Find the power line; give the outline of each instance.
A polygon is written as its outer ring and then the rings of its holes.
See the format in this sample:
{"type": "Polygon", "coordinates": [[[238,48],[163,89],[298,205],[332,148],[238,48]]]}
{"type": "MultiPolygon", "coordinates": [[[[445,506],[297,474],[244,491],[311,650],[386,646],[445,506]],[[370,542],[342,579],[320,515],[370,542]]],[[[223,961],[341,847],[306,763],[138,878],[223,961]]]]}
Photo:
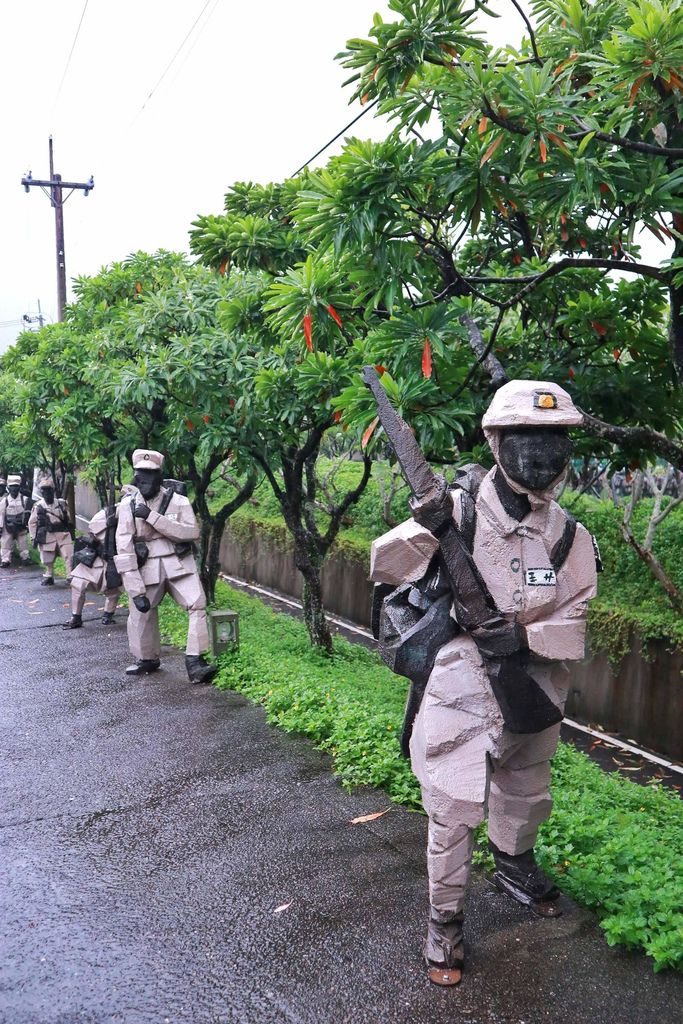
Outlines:
{"type": "Polygon", "coordinates": [[[209,22],[213,16],[220,0],[213,0],[213,7],[209,12],[197,34],[196,34],[191,46],[188,49],[182,62],[179,67],[173,80],[174,83],[177,80],[189,58],[205,30],[209,22]]]}
{"type": "Polygon", "coordinates": [[[194,21],[171,59],[166,66],[160,77],[143,103],[140,109],[133,120],[135,121],[141,114],[160,85],[176,60],[199,21],[208,7],[212,0],[206,0],[199,14],[194,21]]]}
{"type": "Polygon", "coordinates": [[[55,98],[52,109],[51,116],[54,115],[57,105],[67,74],[80,32],[81,28],[88,5],[89,0],[85,0],[71,48],[68,55],[62,76],[55,98]]]}
{"type": "Polygon", "coordinates": [[[358,115],[335,135],[310,158],[289,177],[295,177],[340,137],[354,125],[374,107],[378,104],[379,99],[375,99],[372,103],[368,104],[358,115]]]}

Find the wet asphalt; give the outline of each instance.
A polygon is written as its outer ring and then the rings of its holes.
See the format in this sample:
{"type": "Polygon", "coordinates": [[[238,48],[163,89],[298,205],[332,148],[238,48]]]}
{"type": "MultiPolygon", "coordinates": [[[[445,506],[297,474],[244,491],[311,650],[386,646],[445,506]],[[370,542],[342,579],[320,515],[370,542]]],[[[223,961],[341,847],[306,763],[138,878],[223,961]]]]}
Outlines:
{"type": "Polygon", "coordinates": [[[0,1024],[496,1024],[634,1024],[681,1024],[683,977],[666,971],[655,976],[644,956],[608,948],[593,916],[565,901],[565,915],[557,921],[540,920],[475,877],[466,916],[468,956],[465,980],[457,990],[436,990],[424,978],[419,953],[427,907],[424,817],[391,807],[384,794],[365,787],[347,795],[332,777],[327,759],[304,740],[268,727],[262,710],[236,695],[188,685],[180,653],[165,650],[162,671],[150,677],[128,678],[124,612],[113,628],[95,622],[96,603],[86,606],[87,625],[81,631],[63,632],[59,626],[69,616],[66,585],[40,589],[38,570],[16,569],[0,574],[0,1024]],[[383,817],[355,825],[352,819],[390,808],[383,817]]]}

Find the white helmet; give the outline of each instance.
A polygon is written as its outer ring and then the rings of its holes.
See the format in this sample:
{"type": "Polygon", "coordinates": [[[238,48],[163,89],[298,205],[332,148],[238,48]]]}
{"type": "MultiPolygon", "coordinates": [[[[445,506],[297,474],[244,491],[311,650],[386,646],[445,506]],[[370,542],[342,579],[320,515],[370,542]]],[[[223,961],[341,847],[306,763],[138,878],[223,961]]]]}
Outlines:
{"type": "Polygon", "coordinates": [[[553,382],[537,381],[513,380],[501,387],[495,394],[482,420],[482,427],[486,431],[511,427],[569,427],[581,425],[584,417],[575,406],[569,394],[561,387],[553,382]]]}

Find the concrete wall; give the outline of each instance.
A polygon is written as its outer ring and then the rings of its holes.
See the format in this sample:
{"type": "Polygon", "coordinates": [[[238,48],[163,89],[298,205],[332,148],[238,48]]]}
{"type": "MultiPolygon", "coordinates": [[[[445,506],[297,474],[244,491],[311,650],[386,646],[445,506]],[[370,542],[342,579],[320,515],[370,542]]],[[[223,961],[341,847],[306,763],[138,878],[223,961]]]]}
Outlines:
{"type": "MultiPolygon", "coordinates": [[[[612,665],[605,654],[599,651],[591,653],[587,659],[573,667],[573,681],[567,704],[567,716],[584,723],[598,725],[606,731],[618,733],[675,760],[683,760],[683,651],[669,652],[663,643],[650,644],[644,653],[638,638],[634,637],[631,652],[616,666],[612,665]]],[[[254,530],[246,543],[236,539],[227,527],[221,546],[221,564],[224,572],[248,582],[257,583],[295,597],[301,598],[302,582],[291,552],[277,548],[254,530]]],[[[322,573],[324,603],[327,610],[364,626],[369,626],[372,588],[361,565],[335,557],[328,559],[322,573]]],[[[78,514],[89,519],[99,507],[99,502],[92,489],[80,484],[75,488],[78,514]]]]}

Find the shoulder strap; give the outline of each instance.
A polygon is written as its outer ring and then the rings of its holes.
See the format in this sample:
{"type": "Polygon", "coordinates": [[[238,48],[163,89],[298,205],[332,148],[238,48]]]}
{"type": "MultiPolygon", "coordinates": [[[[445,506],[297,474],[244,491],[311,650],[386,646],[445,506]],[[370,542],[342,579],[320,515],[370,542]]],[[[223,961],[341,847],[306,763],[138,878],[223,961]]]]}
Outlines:
{"type": "Polygon", "coordinates": [[[462,514],[460,526],[460,531],[467,549],[472,554],[474,543],[477,513],[476,508],[476,500],[482,480],[486,474],[486,470],[477,464],[469,464],[456,471],[455,486],[461,490],[461,502],[462,514]]]}
{"type": "Polygon", "coordinates": [[[166,489],[159,508],[157,512],[161,515],[165,515],[167,511],[175,492],[172,488],[166,489]]]}
{"type": "Polygon", "coordinates": [[[571,514],[565,511],[566,520],[563,532],[561,536],[552,549],[550,556],[551,564],[556,573],[562,568],[570,552],[575,538],[577,527],[577,521],[571,514]]]}

